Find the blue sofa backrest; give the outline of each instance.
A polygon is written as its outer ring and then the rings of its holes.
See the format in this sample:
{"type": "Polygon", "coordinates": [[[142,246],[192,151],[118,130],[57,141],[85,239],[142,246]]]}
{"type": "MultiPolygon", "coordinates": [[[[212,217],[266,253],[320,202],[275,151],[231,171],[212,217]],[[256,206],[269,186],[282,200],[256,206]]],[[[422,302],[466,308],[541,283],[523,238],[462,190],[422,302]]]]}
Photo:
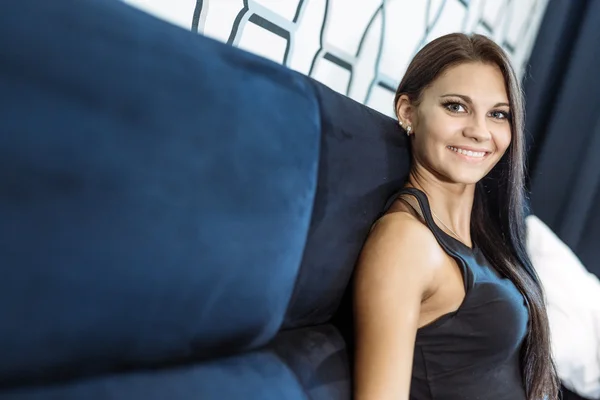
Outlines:
{"type": "Polygon", "coordinates": [[[0,94],[2,98],[0,148],[0,267],[3,275],[0,281],[0,399],[257,399],[350,398],[349,346],[344,339],[352,323],[331,324],[335,312],[349,308],[340,305],[366,234],[385,202],[406,178],[409,158],[405,139],[393,120],[336,93],[314,81],[262,58],[169,25],[116,1],[90,0],[85,2],[12,0],[0,4],[0,94]]]}

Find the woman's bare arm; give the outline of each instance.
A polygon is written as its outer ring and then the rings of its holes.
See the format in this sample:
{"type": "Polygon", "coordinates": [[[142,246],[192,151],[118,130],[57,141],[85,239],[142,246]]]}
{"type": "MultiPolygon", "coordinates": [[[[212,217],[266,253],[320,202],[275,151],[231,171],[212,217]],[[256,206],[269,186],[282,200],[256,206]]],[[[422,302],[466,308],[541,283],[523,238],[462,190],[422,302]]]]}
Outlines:
{"type": "Polygon", "coordinates": [[[410,385],[415,338],[418,327],[421,303],[431,287],[434,269],[443,262],[443,257],[433,235],[425,225],[406,213],[399,212],[386,215],[375,225],[366,242],[357,265],[354,287],[355,350],[354,395],[355,400],[404,400],[409,398],[410,385]]]}

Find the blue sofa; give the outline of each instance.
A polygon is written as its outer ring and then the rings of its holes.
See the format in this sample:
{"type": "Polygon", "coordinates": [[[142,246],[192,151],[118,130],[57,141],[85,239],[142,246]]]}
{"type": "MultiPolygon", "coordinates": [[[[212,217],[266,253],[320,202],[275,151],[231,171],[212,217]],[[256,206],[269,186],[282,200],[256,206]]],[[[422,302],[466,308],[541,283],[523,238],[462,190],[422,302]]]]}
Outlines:
{"type": "Polygon", "coordinates": [[[351,304],[348,290],[354,263],[370,227],[389,196],[403,184],[410,164],[407,143],[395,121],[336,93],[317,82],[264,59],[164,23],[115,0],[5,0],[0,3],[0,322],[0,400],[34,400],[347,399],[351,397],[351,304]]]}
{"type": "Polygon", "coordinates": [[[406,140],[393,120],[336,93],[312,80],[264,59],[173,26],[113,0],[5,0],[0,6],[0,120],[3,126],[0,138],[0,320],[0,399],[22,400],[189,399],[350,399],[350,306],[344,298],[357,256],[370,227],[388,197],[401,186],[407,175],[409,157],[406,140]]]}

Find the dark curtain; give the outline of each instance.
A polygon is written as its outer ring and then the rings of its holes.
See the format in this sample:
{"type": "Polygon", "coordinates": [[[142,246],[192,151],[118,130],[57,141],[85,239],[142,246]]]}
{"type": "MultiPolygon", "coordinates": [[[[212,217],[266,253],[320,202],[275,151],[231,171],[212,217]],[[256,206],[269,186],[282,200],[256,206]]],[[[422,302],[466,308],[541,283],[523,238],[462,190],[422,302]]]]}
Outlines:
{"type": "Polygon", "coordinates": [[[529,137],[530,181],[532,212],[540,218],[574,250],[588,269],[600,277],[600,171],[600,0],[550,0],[530,60],[530,67],[524,79],[527,118],[526,131],[529,137]]]}
{"type": "MultiPolygon", "coordinates": [[[[527,102],[526,107],[530,173],[531,211],[546,223],[580,258],[588,269],[600,277],[600,170],[600,0],[550,0],[531,56],[529,69],[524,78],[524,86],[527,102]]],[[[564,389],[563,400],[577,400],[582,398],[564,389]]]]}

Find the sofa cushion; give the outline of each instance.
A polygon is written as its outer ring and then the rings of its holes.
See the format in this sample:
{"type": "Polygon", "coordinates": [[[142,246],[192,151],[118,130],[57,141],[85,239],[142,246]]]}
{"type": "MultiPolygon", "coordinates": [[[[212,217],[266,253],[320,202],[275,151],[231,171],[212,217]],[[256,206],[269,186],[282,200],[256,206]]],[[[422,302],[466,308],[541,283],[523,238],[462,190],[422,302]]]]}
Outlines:
{"type": "Polygon", "coordinates": [[[404,184],[408,174],[410,159],[408,141],[395,120],[337,93],[317,82],[311,80],[319,99],[322,131],[317,192],[307,244],[293,298],[286,316],[284,327],[289,328],[323,323],[329,320],[338,308],[343,294],[347,287],[358,255],[372,224],[379,215],[390,196],[404,184]]]}
{"type": "Polygon", "coordinates": [[[280,332],[269,345],[289,367],[294,373],[303,387],[308,397],[312,400],[351,399],[351,369],[349,363],[349,351],[343,337],[335,326],[328,324],[324,324],[318,326],[294,329],[280,332]]]}
{"type": "Polygon", "coordinates": [[[293,373],[272,350],[265,349],[237,356],[194,365],[188,365],[164,369],[132,371],[115,375],[100,376],[71,382],[57,383],[52,385],[14,389],[0,394],[0,398],[7,400],[157,400],[224,399],[301,400],[309,399],[293,373]]]}
{"type": "MultiPolygon", "coordinates": [[[[293,290],[308,231],[315,192],[319,142],[319,111],[311,87],[297,74],[271,62],[167,24],[116,1],[59,1],[9,0],[0,5],[0,92],[7,101],[0,109],[0,268],[2,275],[0,282],[0,385],[9,386],[220,356],[257,348],[272,339],[280,327],[293,290]]],[[[150,394],[158,383],[145,388],[150,394]]]]}

